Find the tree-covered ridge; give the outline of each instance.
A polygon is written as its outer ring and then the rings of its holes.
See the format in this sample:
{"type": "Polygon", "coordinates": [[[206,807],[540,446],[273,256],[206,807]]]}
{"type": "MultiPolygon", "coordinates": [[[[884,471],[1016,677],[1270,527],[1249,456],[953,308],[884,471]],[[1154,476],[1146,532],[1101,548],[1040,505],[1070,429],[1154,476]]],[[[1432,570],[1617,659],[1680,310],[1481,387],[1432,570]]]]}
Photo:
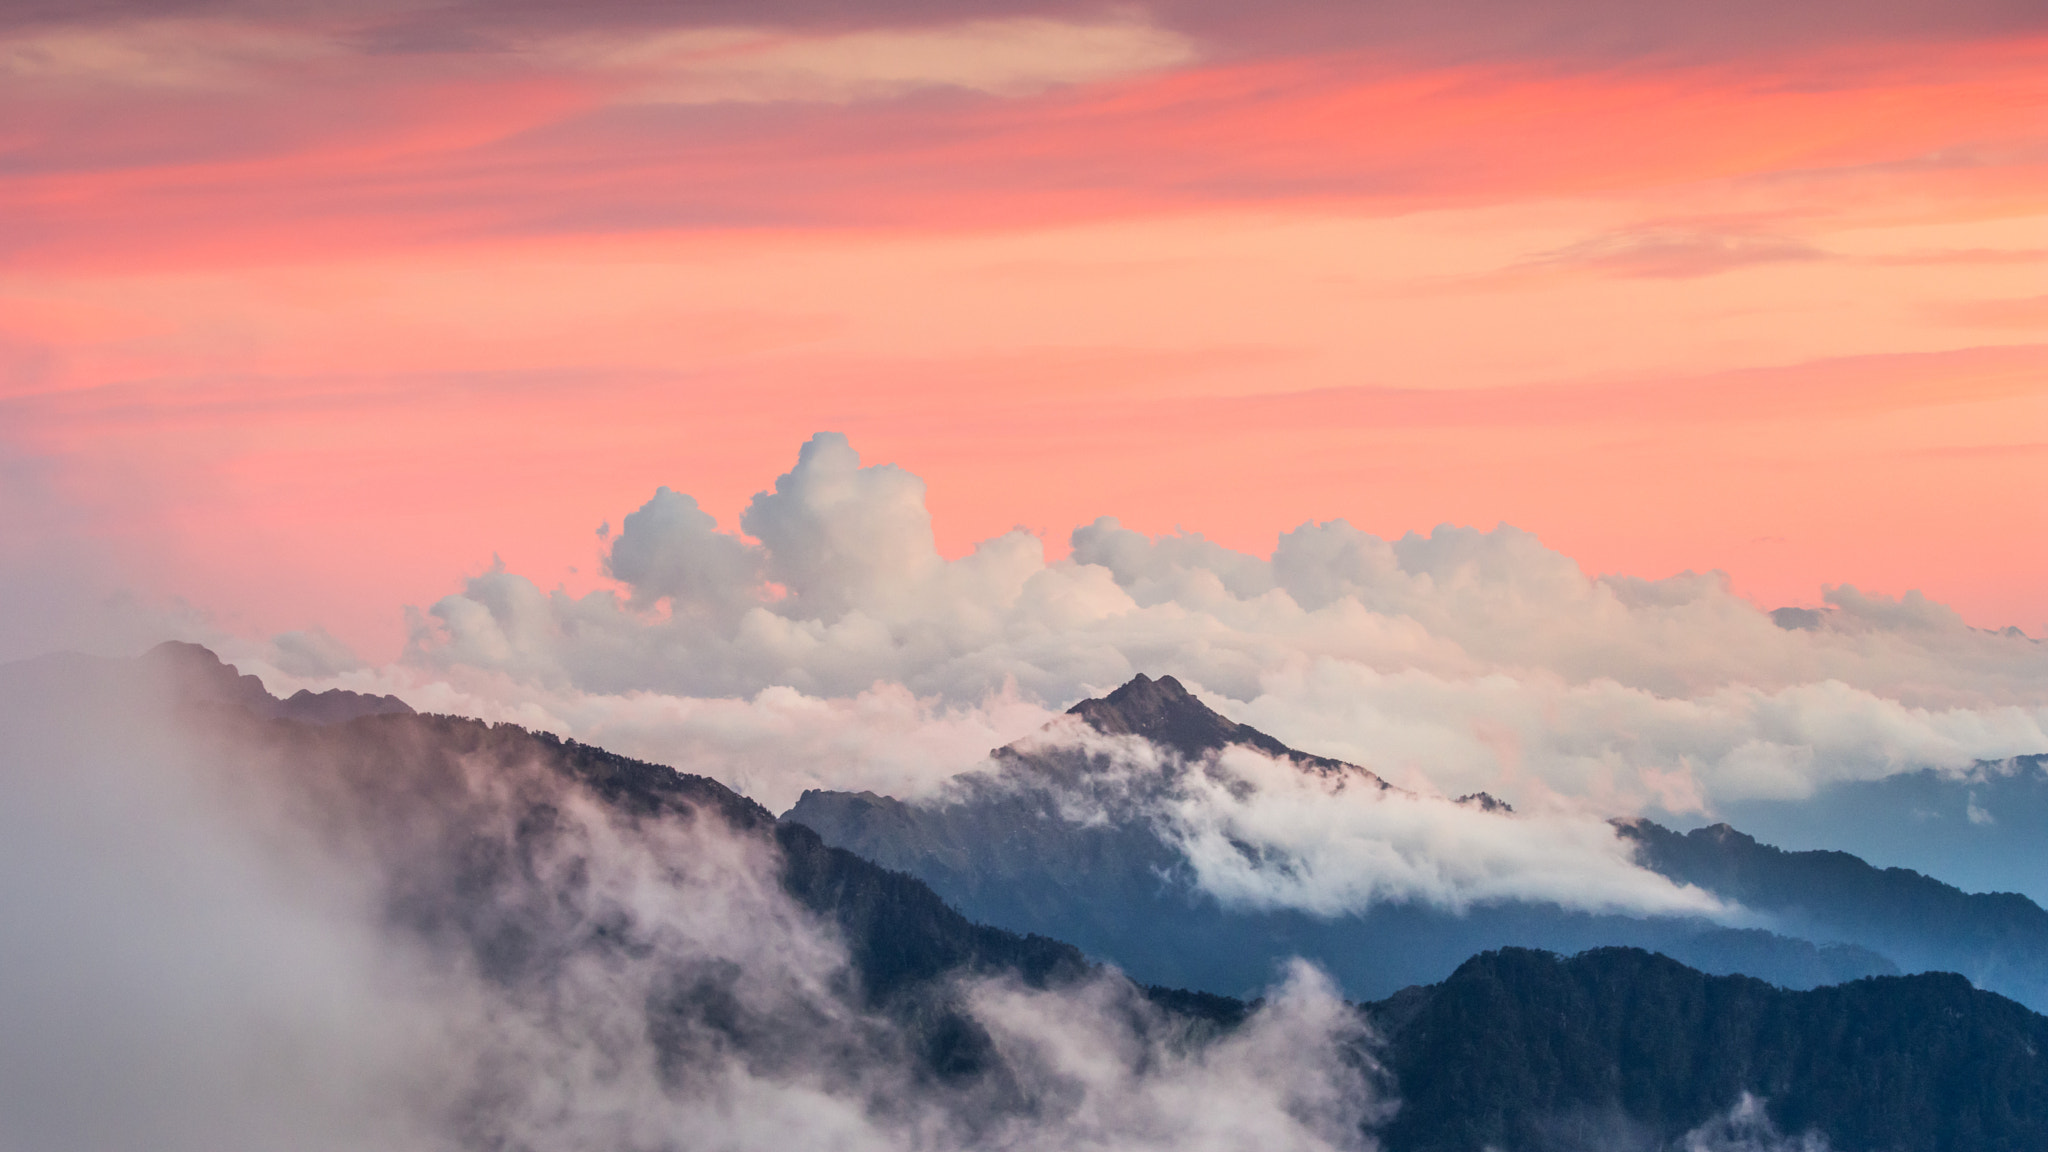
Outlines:
{"type": "MultiPolygon", "coordinates": [[[[271,724],[269,738],[283,746],[302,770],[373,775],[394,763],[407,762],[406,780],[431,780],[465,760],[538,767],[549,774],[581,784],[619,812],[638,818],[688,818],[703,812],[742,832],[773,840],[781,862],[781,886],[797,903],[837,927],[870,1003],[881,1004],[950,973],[1008,971],[1036,984],[1093,970],[1077,948],[1040,936],[1022,935],[968,921],[915,877],[885,869],[843,849],[829,847],[807,827],[778,823],[765,808],[714,780],[510,725],[445,715],[383,714],[331,725],[271,724]]],[[[509,858],[493,863],[510,871],[523,863],[509,858]]]]}
{"type": "Polygon", "coordinates": [[[1706,976],[1665,957],[1633,949],[1602,948],[1568,958],[1531,950],[1507,949],[1476,955],[1440,985],[1407,990],[1367,1008],[1382,1030],[1404,1104],[1383,1135],[1388,1152],[1470,1152],[1558,1148],[1595,1130],[1622,1148],[1660,1148],[1723,1113],[1746,1092],[1762,1098],[1777,1128],[1789,1136],[1816,1131],[1838,1152],[2020,1152],[2048,1148],[2048,1019],[1950,973],[1871,978],[1807,991],[1787,991],[1744,976],[1706,976]]]}

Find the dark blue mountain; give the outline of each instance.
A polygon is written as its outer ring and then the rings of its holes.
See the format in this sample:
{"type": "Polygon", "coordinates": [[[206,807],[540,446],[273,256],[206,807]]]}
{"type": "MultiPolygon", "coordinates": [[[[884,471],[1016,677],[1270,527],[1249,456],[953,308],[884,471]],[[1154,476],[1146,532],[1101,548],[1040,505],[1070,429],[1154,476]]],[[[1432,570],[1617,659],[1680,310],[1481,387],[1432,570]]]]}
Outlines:
{"type": "MultiPolygon", "coordinates": [[[[1798,989],[1900,970],[1857,939],[1808,940],[1759,929],[1734,930],[1690,917],[1645,918],[1577,911],[1551,904],[1503,903],[1452,912],[1422,902],[1380,904],[1362,913],[1329,917],[1294,911],[1227,908],[1198,888],[1178,847],[1140,812],[1148,789],[1164,790],[1208,755],[1237,744],[1291,761],[1303,771],[1342,775],[1359,787],[1391,788],[1364,768],[1292,750],[1268,735],[1216,714],[1174,679],[1140,676],[1107,696],[1075,705],[1070,715],[1101,736],[1142,738],[1163,752],[1159,777],[1143,778],[1070,740],[1028,739],[995,751],[988,771],[963,777],[941,800],[915,804],[869,793],[806,792],[782,820],[815,828],[827,841],[923,880],[976,920],[1068,940],[1147,981],[1237,995],[1266,984],[1279,963],[1298,954],[1325,966],[1353,996],[1374,999],[1408,985],[1439,981],[1474,953],[1511,945],[1571,953],[1608,944],[1647,947],[1713,972],[1740,972],[1798,989]]],[[[1501,809],[1499,802],[1480,794],[1458,802],[1501,809]]]]}

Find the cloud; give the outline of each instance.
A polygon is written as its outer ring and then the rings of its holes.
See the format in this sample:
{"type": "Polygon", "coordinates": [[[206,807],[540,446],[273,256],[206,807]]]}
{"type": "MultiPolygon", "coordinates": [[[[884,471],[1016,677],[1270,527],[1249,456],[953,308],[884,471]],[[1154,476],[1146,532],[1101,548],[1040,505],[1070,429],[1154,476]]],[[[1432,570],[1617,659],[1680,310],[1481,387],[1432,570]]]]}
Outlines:
{"type": "Polygon", "coordinates": [[[880,683],[848,696],[814,696],[786,687],[767,687],[747,697],[690,696],[644,691],[593,694],[568,687],[549,689],[474,669],[448,668],[429,672],[398,666],[363,670],[336,678],[294,678],[256,658],[241,661],[283,692],[311,685],[346,687],[378,695],[397,693],[421,711],[479,717],[570,737],[653,762],[692,765],[690,770],[719,780],[776,811],[785,810],[808,788],[867,790],[907,798],[932,794],[966,767],[980,763],[991,749],[1026,736],[1056,715],[1041,703],[1002,691],[972,703],[949,703],[934,697],[919,697],[900,684],[880,683]]]}
{"type": "Polygon", "coordinates": [[[666,599],[675,611],[703,611],[727,615],[753,601],[759,592],[760,551],[717,529],[716,521],[691,498],[662,486],[642,508],[625,516],[619,539],[611,548],[606,561],[606,573],[632,587],[631,604],[643,608],[666,599]]]}
{"type": "Polygon", "coordinates": [[[1712,1119],[1681,1137],[1675,1152],[1829,1152],[1829,1143],[1825,1137],[1815,1132],[1808,1132],[1797,1138],[1784,1137],[1767,1114],[1764,1101],[1745,1091],[1726,1114],[1712,1119]]]}
{"type": "Polygon", "coordinates": [[[271,639],[272,661],[278,669],[289,675],[315,679],[329,678],[364,668],[365,664],[349,646],[317,626],[312,629],[282,633],[271,639]]]}
{"type": "MultiPolygon", "coordinates": [[[[1674,1],[1578,0],[1538,9],[1501,0],[1337,6],[1301,0],[1262,7],[1256,15],[1234,6],[1191,0],[1168,0],[1146,7],[1146,15],[1176,33],[1243,54],[1318,51],[1363,45],[1400,53],[1464,59],[1514,56],[1591,61],[1742,56],[1833,45],[2023,36],[2044,26],[2038,8],[2017,0],[1894,0],[1853,6],[1830,2],[1790,6],[1743,0],[1709,9],[1674,1]]],[[[487,3],[482,0],[371,0],[350,4],[319,0],[282,7],[253,0],[185,0],[172,4],[124,0],[96,0],[72,5],[17,6],[0,16],[0,25],[115,24],[170,15],[226,21],[296,21],[351,27],[356,42],[375,52],[504,52],[507,42],[606,36],[616,43],[635,33],[654,43],[685,30],[772,29],[804,33],[808,42],[843,43],[874,35],[878,40],[934,24],[932,6],[904,0],[865,5],[857,14],[827,0],[710,0],[692,5],[682,21],[675,6],[644,0],[614,0],[571,6],[532,0],[487,3]]],[[[1003,29],[1015,36],[1039,28],[1129,23],[1127,5],[978,0],[946,7],[948,29],[1003,29]]]]}
{"type": "Polygon", "coordinates": [[[1189,861],[1198,884],[1227,905],[1259,909],[1292,908],[1328,917],[1363,910],[1377,903],[1420,901],[1461,913],[1476,903],[1548,903],[1584,911],[1638,914],[1726,916],[1736,911],[1698,889],[1679,886],[1641,868],[1605,820],[1567,810],[1517,815],[1427,796],[1343,784],[1247,749],[1230,749],[1219,757],[1214,772],[1190,773],[1166,812],[1171,834],[1189,861]]]}
{"type": "Polygon", "coordinates": [[[1599,235],[1531,258],[1522,267],[1582,269],[1623,277],[1658,279],[1678,279],[1708,276],[1753,265],[1825,259],[1827,254],[1807,243],[1790,237],[1702,228],[1665,227],[1626,230],[1599,235]]]}
{"type": "Polygon", "coordinates": [[[1895,599],[1838,586],[1795,628],[1732,593],[1718,574],[1592,577],[1526,532],[1449,527],[1388,541],[1335,520],[1285,532],[1269,558],[1238,553],[1188,533],[1150,538],[1104,517],[1076,531],[1070,556],[1050,563],[1034,536],[1012,531],[950,561],[936,551],[921,480],[892,465],[863,466],[845,438],[821,433],[740,518],[745,534],[723,532],[687,498],[664,488],[613,539],[608,564],[625,588],[572,596],[495,569],[417,617],[407,659],[371,688],[409,697],[457,683],[549,729],[612,738],[611,717],[633,716],[634,749],[659,760],[703,752],[700,722],[745,710],[706,698],[752,701],[746,708],[891,717],[820,763],[812,727],[793,729],[783,781],[750,751],[743,777],[767,799],[843,771],[849,781],[931,776],[880,768],[872,750],[894,740],[940,756],[972,739],[1022,736],[1025,721],[1146,672],[1182,677],[1220,709],[1306,750],[1363,764],[1391,780],[1453,795],[1483,789],[1518,801],[1570,796],[1610,812],[1710,810],[1723,799],[1805,796],[1826,783],[1932,766],[1949,770],[2048,748],[2048,647],[2023,636],[1981,631],[1916,592],[1895,599]],[[905,735],[924,722],[947,735],[927,741],[905,735]]]}
{"type": "Polygon", "coordinates": [[[1387,787],[1356,772],[1316,772],[1248,747],[1230,747],[1193,761],[1132,736],[1107,736],[1067,716],[1024,742],[1025,758],[1006,757],[954,782],[924,802],[935,811],[960,802],[995,811],[1049,812],[1075,826],[1150,832],[1185,861],[1185,878],[1227,908],[1263,911],[1286,909],[1332,919],[1383,904],[1426,904],[1462,915],[1475,906],[1511,903],[1548,904],[1585,912],[1743,920],[1746,912],[1692,886],[1681,886],[1638,865],[1633,847],[1604,819],[1576,805],[1551,803],[1523,812],[1387,787]]]}
{"type": "Polygon", "coordinates": [[[109,1147],[422,1150],[459,1147],[628,1148],[1107,1149],[1268,1147],[1319,1152],[1368,1147],[1362,1124],[1383,1115],[1358,1018],[1314,971],[1297,967],[1238,1032],[1218,1038],[1182,1032],[1113,971],[1046,989],[970,977],[948,993],[994,1043],[991,1080],[938,1081],[917,1071],[906,1025],[860,999],[839,935],[783,894],[773,839],[736,831],[715,814],[629,819],[519,753],[520,741],[471,747],[436,739],[433,722],[394,733],[242,725],[224,713],[190,723],[128,665],[74,658],[0,668],[0,910],[0,1098],[13,1140],[49,1152],[109,1147]]]}
{"type": "Polygon", "coordinates": [[[101,25],[67,26],[29,30],[0,40],[0,77],[32,83],[66,85],[89,84],[145,89],[220,91],[244,90],[281,78],[287,69],[342,56],[343,46],[317,28],[219,19],[145,19],[101,25]]]}
{"type": "Polygon", "coordinates": [[[571,65],[625,80],[635,101],[686,104],[792,101],[838,103],[895,97],[925,89],[947,88],[1010,96],[1192,63],[1196,55],[1191,40],[1170,30],[1132,19],[1085,22],[1040,17],[977,20],[922,27],[868,29],[824,34],[744,27],[682,29],[620,38],[574,39],[547,46],[543,51],[571,65]]]}
{"type": "Polygon", "coordinates": [[[988,1146],[1104,1152],[1269,1148],[1294,1149],[1367,1147],[1361,1131],[1391,1114],[1392,1108],[1359,1092],[1349,1074],[1330,1075],[1352,1063],[1363,1033],[1357,1017],[1322,972],[1297,959],[1248,1025],[1217,1043],[1188,1053],[1146,1050],[1126,1029],[1105,1025],[1129,1010],[1117,985],[1100,982],[1079,995],[1035,992],[1009,984],[984,985],[976,993],[977,1018],[992,1030],[996,1045],[1022,1072],[1026,1083],[1040,1083],[1068,1099],[1069,1122],[1018,1139],[1003,1131],[988,1146]]]}
{"type": "Polygon", "coordinates": [[[503,21],[432,33],[425,24],[338,9],[321,14],[146,16],[24,28],[0,37],[0,77],[33,85],[228,92],[278,85],[316,64],[339,74],[382,72],[422,54],[463,57],[471,71],[484,67],[501,74],[580,77],[601,84],[626,103],[700,104],[795,102],[841,103],[892,98],[936,87],[1012,96],[1192,63],[1197,53],[1187,36],[1129,16],[1084,20],[1037,15],[896,24],[877,12],[865,28],[810,28],[734,23],[608,24],[600,15],[579,28],[503,21]]]}

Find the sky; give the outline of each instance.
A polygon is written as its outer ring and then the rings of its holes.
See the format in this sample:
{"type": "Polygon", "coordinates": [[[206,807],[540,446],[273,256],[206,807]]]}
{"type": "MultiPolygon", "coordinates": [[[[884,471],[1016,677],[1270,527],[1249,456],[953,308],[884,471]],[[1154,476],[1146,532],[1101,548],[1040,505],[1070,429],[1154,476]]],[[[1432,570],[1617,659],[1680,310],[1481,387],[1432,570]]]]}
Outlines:
{"type": "Polygon", "coordinates": [[[949,558],[1021,526],[1056,560],[1098,515],[1153,536],[1183,530],[1261,557],[1299,524],[1340,519],[1388,539],[1439,525],[1516,526],[1597,576],[1720,572],[1752,604],[1819,607],[1831,586],[1897,597],[1916,589],[1978,627],[2048,632],[2048,380],[2048,16],[2031,3],[1491,3],[1089,5],[1018,0],[706,3],[12,3],[0,15],[0,499],[14,655],[91,641],[105,609],[180,614],[237,637],[318,628],[378,663],[403,650],[406,606],[425,607],[496,564],[578,594],[608,586],[603,536],[663,484],[691,494],[725,529],[813,433],[831,431],[925,479],[938,549],[949,558]]]}
{"type": "MultiPolygon", "coordinates": [[[[254,798],[119,697],[68,696],[58,649],[129,657],[168,637],[202,641],[278,694],[340,687],[560,735],[718,779],[780,813],[813,787],[940,801],[990,754],[1139,673],[1175,676],[1207,704],[1305,751],[1357,763],[1404,791],[1367,797],[1234,752],[1167,813],[1204,886],[1221,899],[1326,914],[1416,896],[1449,908],[1521,898],[1663,913],[1704,898],[1646,874],[1607,821],[1642,814],[1683,828],[1762,808],[1812,828],[1849,791],[1899,785],[1905,832],[1856,851],[2048,902],[2039,856],[2048,736],[2048,13],[2038,0],[1269,0],[871,0],[0,0],[0,735],[0,901],[37,929],[10,941],[26,1025],[0,1062],[45,1070],[109,1065],[49,1004],[149,1002],[128,1019],[163,1115],[84,1109],[105,1131],[150,1131],[171,1147],[221,1147],[220,1117],[343,1136],[395,1114],[362,1068],[420,1069],[424,1097],[494,1044],[553,1069],[589,1067],[585,1049],[518,1046],[533,1006],[441,984],[435,1013],[391,997],[406,950],[349,904],[420,863],[371,852],[331,876],[288,823],[243,817],[254,798]],[[174,1083],[272,1084],[280,1036],[327,1060],[252,1112],[174,1083]],[[1447,802],[1483,789],[1513,815],[1447,802]],[[1247,871],[1245,842],[1281,864],[1247,871]]],[[[984,988],[977,1016],[1029,1050],[1131,1054],[1052,1078],[1167,1147],[1253,1120],[1312,1127],[1291,1065],[1331,1043],[1336,993],[1307,972],[1275,993],[1244,1046],[1175,1064],[1119,1030],[1114,990],[1033,1004],[984,988]]],[[[814,989],[838,963],[759,897],[758,868],[703,878],[734,925],[647,915],[645,930],[761,948],[760,979],[814,989]]],[[[267,777],[334,828],[380,843],[379,780],[289,766],[267,777]]],[[[611,887],[636,891],[652,851],[734,862],[711,841],[613,845],[611,887]]],[[[565,989],[594,1011],[647,998],[629,982],[565,989]]],[[[567,1144],[620,1143],[610,1096],[598,1108],[567,1144]]],[[[1371,1093],[1323,1085],[1350,1139],[1371,1093]]],[[[777,1124],[814,1115],[742,1077],[777,1124]]],[[[799,1124],[762,1145],[820,1143],[799,1124]]]]}

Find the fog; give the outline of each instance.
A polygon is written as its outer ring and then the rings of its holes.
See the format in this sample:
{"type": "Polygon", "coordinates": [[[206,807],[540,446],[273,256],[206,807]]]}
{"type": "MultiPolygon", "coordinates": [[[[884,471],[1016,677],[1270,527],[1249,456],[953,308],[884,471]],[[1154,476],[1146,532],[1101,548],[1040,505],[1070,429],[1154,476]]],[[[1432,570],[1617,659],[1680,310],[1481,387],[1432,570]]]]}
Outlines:
{"type": "Polygon", "coordinates": [[[916,1059],[915,1019],[868,1003],[839,938],[781,890],[775,841],[701,808],[691,817],[627,817],[540,764],[266,721],[187,701],[135,665],[70,659],[0,667],[0,1008],[0,1145],[29,1152],[139,1147],[170,1149],[937,1149],[1357,1149],[1388,1105],[1357,1017],[1312,968],[1288,971],[1245,1025],[1222,1036],[1190,1032],[1110,970],[1037,989],[996,975],[959,979],[936,992],[985,1032],[994,1058],[973,1076],[938,1076],[916,1059]]]}

